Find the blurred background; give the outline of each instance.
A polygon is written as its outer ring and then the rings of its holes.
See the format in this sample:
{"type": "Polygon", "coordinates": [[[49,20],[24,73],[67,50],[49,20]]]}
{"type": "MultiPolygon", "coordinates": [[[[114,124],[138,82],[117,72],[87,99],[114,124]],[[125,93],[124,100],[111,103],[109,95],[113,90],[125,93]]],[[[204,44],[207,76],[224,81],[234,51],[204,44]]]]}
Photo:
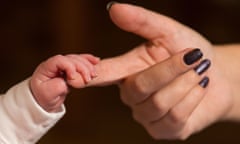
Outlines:
{"type": "MultiPolygon", "coordinates": [[[[118,29],[111,21],[106,10],[106,5],[110,0],[90,0],[88,1],[74,0],[0,0],[0,34],[1,54],[0,58],[1,72],[0,90],[3,94],[8,88],[30,76],[38,64],[44,60],[56,54],[79,53],[91,53],[103,58],[115,56],[128,51],[145,40],[141,38],[118,29]]],[[[119,92],[116,86],[99,87],[94,87],[72,91],[66,101],[67,112],[63,119],[38,142],[40,144],[77,144],[81,143],[88,144],[183,144],[222,143],[240,143],[240,125],[233,123],[219,123],[211,126],[199,133],[192,136],[187,141],[157,141],[152,139],[141,126],[133,120],[129,108],[122,104],[119,98],[119,92]]],[[[240,1],[236,0],[203,0],[199,1],[187,0],[137,0],[127,1],[120,1],[139,5],[166,15],[170,16],[183,23],[191,27],[202,34],[215,44],[232,43],[240,42],[239,30],[240,20],[240,1]]]]}

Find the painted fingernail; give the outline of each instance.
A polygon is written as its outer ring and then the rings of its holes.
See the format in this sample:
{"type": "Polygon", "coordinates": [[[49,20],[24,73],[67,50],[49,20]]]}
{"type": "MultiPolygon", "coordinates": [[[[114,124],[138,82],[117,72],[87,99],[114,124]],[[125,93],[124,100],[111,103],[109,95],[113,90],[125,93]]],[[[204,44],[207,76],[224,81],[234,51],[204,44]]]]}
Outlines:
{"type": "Polygon", "coordinates": [[[199,83],[200,86],[204,88],[206,88],[208,86],[209,82],[209,78],[207,76],[203,78],[199,83]]]}
{"type": "Polygon", "coordinates": [[[195,49],[191,51],[186,54],[185,54],[183,59],[184,59],[185,64],[190,65],[202,58],[203,55],[200,49],[196,48],[198,49],[195,49]]]}
{"type": "Polygon", "coordinates": [[[119,3],[115,1],[112,1],[108,2],[108,3],[106,7],[107,10],[109,11],[111,9],[112,5],[117,3],[119,3]]]}
{"type": "Polygon", "coordinates": [[[211,65],[211,61],[208,59],[203,59],[205,60],[201,61],[201,63],[197,66],[194,68],[195,72],[199,75],[200,75],[206,71],[210,66],[211,65]]]}

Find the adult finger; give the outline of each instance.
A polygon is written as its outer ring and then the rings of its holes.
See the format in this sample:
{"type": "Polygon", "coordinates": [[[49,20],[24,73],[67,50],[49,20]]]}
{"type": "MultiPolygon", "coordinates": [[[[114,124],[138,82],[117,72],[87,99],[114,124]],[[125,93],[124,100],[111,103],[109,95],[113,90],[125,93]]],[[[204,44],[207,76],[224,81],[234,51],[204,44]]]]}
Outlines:
{"type": "Polygon", "coordinates": [[[97,85],[98,86],[102,86],[111,84],[115,84],[119,83],[122,79],[137,72],[141,71],[156,63],[151,57],[145,49],[147,45],[143,44],[132,50],[122,55],[115,57],[104,59],[102,60],[96,65],[95,66],[97,77],[88,83],[88,86],[93,86],[97,85]]]}
{"type": "MultiPolygon", "coordinates": [[[[195,89],[196,85],[201,85],[202,87],[206,87],[207,81],[202,77],[205,75],[199,75],[196,71],[191,70],[178,77],[167,85],[140,104],[134,105],[132,107],[134,114],[134,118],[139,122],[143,124],[154,122],[161,120],[166,115],[170,115],[173,120],[171,121],[178,121],[174,119],[181,119],[182,117],[187,118],[195,105],[197,105],[194,103],[187,103],[192,99],[188,99],[192,97],[190,96],[200,91],[200,95],[202,90],[203,89],[197,90],[195,89]],[[189,108],[187,109],[182,109],[182,107],[189,108]],[[190,93],[190,91],[192,91],[195,93],[190,93]],[[204,79],[205,80],[199,81],[202,79],[204,79]],[[148,112],[151,111],[151,113],[148,112]]],[[[203,61],[204,63],[199,64],[206,67],[205,68],[201,70],[205,71],[209,68],[209,64],[205,65],[207,61],[203,61]]],[[[196,99],[194,100],[197,100],[197,96],[196,99]]]]}
{"type": "Polygon", "coordinates": [[[154,122],[149,123],[143,123],[144,127],[146,128],[150,135],[151,135],[156,139],[185,139],[192,133],[192,129],[190,124],[189,121],[190,118],[197,108],[202,101],[204,97],[207,90],[208,89],[204,89],[207,87],[209,81],[208,77],[203,77],[203,79],[189,91],[189,93],[176,105],[164,116],[160,119],[154,122]]]}
{"type": "Polygon", "coordinates": [[[180,52],[180,53],[173,56],[168,59],[153,66],[143,71],[129,77],[120,85],[122,101],[131,106],[131,105],[135,105],[142,102],[148,98],[151,95],[160,89],[175,78],[183,73],[197,65],[202,56],[202,52],[198,49],[187,49],[187,50],[180,52]]]}

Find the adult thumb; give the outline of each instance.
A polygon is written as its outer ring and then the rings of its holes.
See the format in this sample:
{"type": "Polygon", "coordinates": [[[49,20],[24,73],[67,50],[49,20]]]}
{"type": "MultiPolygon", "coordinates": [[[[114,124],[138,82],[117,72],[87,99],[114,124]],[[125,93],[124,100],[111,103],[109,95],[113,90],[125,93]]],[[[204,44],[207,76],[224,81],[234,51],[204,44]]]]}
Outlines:
{"type": "Polygon", "coordinates": [[[120,28],[124,30],[138,35],[148,40],[154,42],[155,46],[163,45],[168,52],[173,55],[186,48],[195,47],[199,47],[204,50],[212,45],[203,37],[198,33],[192,29],[186,26],[171,18],[144,8],[137,6],[128,4],[118,3],[110,3],[108,7],[109,13],[112,21],[120,28]]]}
{"type": "Polygon", "coordinates": [[[119,27],[124,30],[130,32],[131,32],[149,40],[153,40],[153,39],[161,37],[165,37],[169,35],[171,36],[180,27],[182,27],[182,25],[176,21],[170,18],[152,11],[145,9],[145,8],[129,4],[119,3],[114,2],[110,3],[109,3],[107,8],[108,8],[111,20],[119,27]]]}

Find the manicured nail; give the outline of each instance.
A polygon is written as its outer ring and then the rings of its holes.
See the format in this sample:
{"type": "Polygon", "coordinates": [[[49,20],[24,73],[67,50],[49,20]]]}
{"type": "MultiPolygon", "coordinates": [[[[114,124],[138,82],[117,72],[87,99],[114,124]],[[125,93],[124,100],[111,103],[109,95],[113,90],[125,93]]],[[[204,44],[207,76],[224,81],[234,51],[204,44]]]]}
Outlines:
{"type": "Polygon", "coordinates": [[[200,75],[203,73],[210,67],[211,63],[209,59],[204,59],[206,60],[201,61],[201,63],[197,66],[194,68],[195,72],[200,75]]]}
{"type": "Polygon", "coordinates": [[[209,82],[209,78],[207,76],[203,78],[199,83],[200,86],[204,88],[206,88],[208,86],[209,82]]]}
{"type": "Polygon", "coordinates": [[[108,3],[106,7],[107,10],[109,11],[111,9],[112,5],[117,3],[119,3],[115,1],[112,1],[108,2],[108,3]]]}
{"type": "Polygon", "coordinates": [[[195,49],[191,51],[184,55],[184,59],[183,57],[185,63],[188,65],[190,65],[202,58],[203,55],[200,49],[196,48],[198,49],[195,49]]]}

